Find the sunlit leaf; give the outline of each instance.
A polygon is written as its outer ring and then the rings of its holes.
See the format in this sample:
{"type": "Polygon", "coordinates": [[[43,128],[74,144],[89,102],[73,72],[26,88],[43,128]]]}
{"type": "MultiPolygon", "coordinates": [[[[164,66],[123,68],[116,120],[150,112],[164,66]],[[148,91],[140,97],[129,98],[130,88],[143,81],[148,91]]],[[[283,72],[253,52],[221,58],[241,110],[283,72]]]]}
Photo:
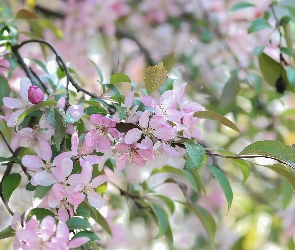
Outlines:
{"type": "Polygon", "coordinates": [[[10,226],[7,227],[1,231],[0,232],[0,240],[7,238],[13,237],[15,234],[15,230],[10,226]]]}
{"type": "Polygon", "coordinates": [[[167,72],[164,66],[163,67],[163,63],[159,63],[159,64],[155,66],[151,66],[147,68],[144,78],[145,84],[146,89],[149,95],[153,93],[161,87],[166,81],[168,77],[167,72]]]}
{"type": "Polygon", "coordinates": [[[248,33],[250,34],[251,33],[256,32],[260,30],[267,29],[271,28],[271,27],[267,21],[263,18],[258,18],[253,21],[248,29],[248,33]]]}
{"type": "Polygon", "coordinates": [[[228,209],[229,211],[232,203],[233,198],[233,194],[231,186],[227,178],[221,170],[214,166],[209,164],[206,164],[213,174],[219,183],[224,193],[228,203],[228,209]]]}
{"type": "Polygon", "coordinates": [[[121,73],[116,73],[112,75],[110,79],[110,83],[113,84],[121,83],[126,82],[132,83],[131,82],[131,81],[129,77],[125,74],[121,73]]]}
{"type": "Polygon", "coordinates": [[[35,14],[35,13],[25,9],[22,9],[18,11],[16,15],[16,19],[38,19],[39,17],[39,16],[35,14]]]}
{"type": "Polygon", "coordinates": [[[216,121],[236,131],[241,134],[243,134],[242,133],[235,124],[225,117],[213,111],[199,111],[195,113],[194,116],[200,118],[212,120],[216,121]]]}
{"type": "Polygon", "coordinates": [[[257,155],[273,157],[274,159],[278,159],[286,164],[291,166],[295,166],[295,149],[281,142],[277,141],[266,140],[264,141],[258,141],[253,143],[249,145],[240,152],[240,155],[257,155]]]}
{"type": "Polygon", "coordinates": [[[17,173],[14,173],[7,175],[4,179],[2,183],[2,190],[3,196],[5,201],[8,202],[13,192],[18,186],[20,183],[21,179],[21,175],[17,173]]]}

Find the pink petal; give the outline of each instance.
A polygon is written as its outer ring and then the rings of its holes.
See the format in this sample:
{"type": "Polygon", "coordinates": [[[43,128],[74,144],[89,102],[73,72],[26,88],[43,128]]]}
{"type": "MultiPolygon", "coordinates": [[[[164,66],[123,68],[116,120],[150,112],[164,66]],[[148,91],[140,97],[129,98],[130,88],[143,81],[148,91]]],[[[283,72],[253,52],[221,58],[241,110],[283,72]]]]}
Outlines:
{"type": "Polygon", "coordinates": [[[166,91],[162,94],[160,98],[160,102],[162,107],[167,110],[168,109],[176,109],[177,107],[176,102],[174,97],[174,93],[175,94],[173,90],[169,90],[167,91],[166,91]]]}
{"type": "Polygon", "coordinates": [[[67,198],[68,202],[75,206],[77,206],[85,199],[85,195],[81,193],[77,192],[72,192],[74,193],[69,194],[67,198]]]}
{"type": "Polygon", "coordinates": [[[9,108],[13,109],[15,108],[19,108],[23,107],[23,104],[22,100],[16,98],[4,97],[3,100],[4,105],[9,108]]]}
{"type": "Polygon", "coordinates": [[[64,109],[66,101],[64,97],[61,97],[58,101],[56,107],[59,108],[64,109]]]}
{"type": "Polygon", "coordinates": [[[105,175],[101,175],[96,177],[91,181],[91,184],[94,189],[95,188],[101,185],[108,180],[108,177],[105,175]]]}
{"type": "Polygon", "coordinates": [[[125,102],[124,102],[127,109],[130,109],[131,105],[132,106],[134,99],[134,92],[132,91],[128,91],[125,96],[125,102]]]}
{"type": "Polygon", "coordinates": [[[47,201],[50,208],[55,208],[59,205],[61,200],[56,198],[53,191],[51,190],[48,195],[47,197],[48,199],[47,201]]]}
{"type": "Polygon", "coordinates": [[[128,144],[132,144],[136,142],[141,138],[142,132],[142,131],[137,128],[134,128],[130,130],[126,133],[125,138],[125,143],[128,144]]]}
{"type": "Polygon", "coordinates": [[[66,224],[64,223],[62,223],[60,222],[57,227],[56,232],[56,236],[57,238],[61,238],[65,239],[66,242],[69,242],[69,235],[70,233],[68,228],[66,224]]]}
{"type": "Polygon", "coordinates": [[[51,169],[52,174],[53,176],[57,182],[62,182],[64,181],[66,177],[61,167],[55,167],[51,169]]]}
{"type": "Polygon", "coordinates": [[[144,128],[147,128],[149,123],[150,112],[147,110],[145,110],[142,114],[139,120],[139,125],[144,128]]]}
{"type": "Polygon", "coordinates": [[[51,191],[56,199],[58,200],[62,200],[67,194],[64,186],[60,184],[54,184],[51,191]]]}
{"type": "Polygon", "coordinates": [[[40,225],[40,232],[42,236],[43,240],[47,241],[55,232],[56,230],[56,224],[54,218],[50,216],[46,216],[42,221],[40,225]]]}
{"type": "Polygon", "coordinates": [[[86,161],[87,161],[92,165],[98,164],[102,162],[103,158],[103,156],[91,155],[86,156],[84,157],[86,161]]]}
{"type": "Polygon", "coordinates": [[[90,163],[86,161],[83,165],[82,167],[81,176],[83,179],[83,183],[87,183],[90,182],[91,178],[92,178],[92,174],[93,168],[91,164],[90,163]]]}
{"type": "Polygon", "coordinates": [[[78,154],[78,148],[79,144],[78,131],[76,131],[72,134],[71,141],[71,149],[73,153],[74,156],[77,156],[78,154]]]}
{"type": "Polygon", "coordinates": [[[170,140],[175,138],[176,136],[176,129],[174,127],[170,126],[161,126],[157,127],[157,128],[155,132],[155,136],[160,139],[165,140],[170,140]]]}
{"type": "Polygon", "coordinates": [[[108,136],[106,135],[102,135],[104,136],[99,136],[97,142],[97,151],[105,153],[106,152],[110,149],[111,145],[111,142],[108,136]]]}
{"type": "Polygon", "coordinates": [[[90,205],[98,209],[102,208],[104,204],[104,202],[100,194],[96,193],[92,194],[91,192],[91,195],[88,194],[87,198],[90,205]]]}
{"type": "Polygon", "coordinates": [[[33,230],[24,229],[20,229],[16,231],[15,239],[16,238],[21,241],[23,241],[30,244],[35,244],[39,242],[40,241],[39,237],[35,231],[33,230]]]}
{"type": "Polygon", "coordinates": [[[180,153],[173,147],[165,143],[162,143],[162,146],[166,154],[167,154],[172,157],[175,157],[180,156],[180,153]]]}
{"type": "Polygon", "coordinates": [[[90,116],[90,122],[96,126],[100,126],[104,125],[104,116],[100,114],[94,114],[90,116]]]}
{"type": "Polygon", "coordinates": [[[115,128],[109,128],[108,130],[109,134],[113,136],[115,139],[119,140],[120,138],[120,132],[115,128]]]}
{"type": "Polygon", "coordinates": [[[140,155],[135,155],[137,156],[132,157],[132,162],[137,165],[140,166],[144,166],[146,164],[146,160],[140,155]]]}
{"type": "Polygon", "coordinates": [[[36,227],[38,223],[37,224],[37,219],[35,215],[29,220],[29,221],[25,223],[25,228],[28,229],[34,230],[36,227]]]}
{"type": "Polygon", "coordinates": [[[50,145],[47,141],[41,141],[40,144],[40,154],[42,159],[46,161],[50,161],[52,156],[52,151],[50,145]]]}
{"type": "Polygon", "coordinates": [[[66,158],[71,158],[72,156],[72,152],[64,152],[60,154],[55,157],[53,161],[53,166],[60,166],[63,159],[66,158]]]}
{"type": "Polygon", "coordinates": [[[19,213],[17,212],[15,212],[12,219],[11,223],[11,227],[15,230],[19,229],[19,228],[21,221],[21,217],[19,213]]]}
{"type": "Polygon", "coordinates": [[[184,93],[187,83],[183,83],[185,84],[182,84],[177,92],[176,97],[177,95],[177,100],[179,105],[182,105],[183,101],[184,103],[183,96],[184,98],[184,93]]]}
{"type": "Polygon", "coordinates": [[[122,154],[118,156],[116,162],[116,168],[120,171],[124,169],[129,159],[129,155],[127,154],[122,154]]]}
{"type": "MultiPolygon", "coordinates": [[[[13,113],[12,113],[7,122],[7,126],[10,127],[14,127],[16,125],[18,118],[24,111],[24,109],[20,109],[22,110],[18,110],[13,113]]],[[[21,119],[20,123],[22,121],[21,119]]]]}
{"type": "Polygon", "coordinates": [[[44,166],[44,164],[40,157],[33,155],[25,155],[22,159],[22,161],[23,165],[31,170],[34,170],[40,168],[44,166]]]}
{"type": "Polygon", "coordinates": [[[45,186],[50,186],[56,182],[56,181],[51,174],[50,174],[45,171],[41,171],[43,172],[39,172],[34,176],[34,180],[38,185],[45,186]]]}
{"type": "Polygon", "coordinates": [[[183,109],[184,112],[187,113],[202,111],[206,110],[205,109],[203,106],[198,103],[194,102],[190,102],[186,104],[185,104],[182,109],[183,109]]]}
{"type": "Polygon", "coordinates": [[[64,158],[61,162],[61,165],[60,166],[63,171],[64,175],[67,177],[71,174],[73,167],[73,162],[72,160],[68,158],[64,158]]]}
{"type": "Polygon", "coordinates": [[[25,77],[23,77],[20,82],[20,95],[24,100],[28,100],[28,91],[30,86],[32,86],[32,84],[29,78],[25,77]]]}
{"type": "Polygon", "coordinates": [[[145,97],[141,97],[140,100],[145,106],[149,107],[154,109],[155,107],[158,103],[156,99],[150,96],[143,96],[145,97]]]}
{"type": "Polygon", "coordinates": [[[80,119],[83,116],[84,112],[84,108],[83,110],[82,106],[78,105],[73,105],[68,108],[67,113],[71,114],[71,115],[76,121],[80,119]]]}
{"type": "Polygon", "coordinates": [[[63,205],[62,207],[60,207],[58,211],[58,215],[59,219],[63,222],[66,222],[70,217],[67,210],[63,205]]]}
{"type": "Polygon", "coordinates": [[[96,147],[99,136],[100,136],[98,131],[96,130],[92,130],[90,131],[86,134],[85,140],[86,144],[86,145],[92,147],[96,147]]]}
{"type": "Polygon", "coordinates": [[[81,246],[91,240],[87,237],[79,237],[77,238],[76,238],[70,241],[68,245],[69,248],[76,248],[81,246]]]}

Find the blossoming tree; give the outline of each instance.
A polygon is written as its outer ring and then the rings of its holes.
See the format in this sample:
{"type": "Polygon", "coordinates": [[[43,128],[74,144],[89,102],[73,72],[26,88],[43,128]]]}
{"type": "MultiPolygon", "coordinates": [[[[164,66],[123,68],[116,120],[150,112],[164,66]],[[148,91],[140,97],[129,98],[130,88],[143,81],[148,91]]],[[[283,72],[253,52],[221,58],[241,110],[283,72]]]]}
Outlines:
{"type": "MultiPolygon", "coordinates": [[[[0,190],[1,201],[11,216],[11,223],[0,232],[0,239],[13,238],[13,249],[120,249],[145,249],[155,239],[164,239],[162,245],[175,249],[195,249],[200,246],[206,249],[222,249],[223,241],[216,239],[216,209],[226,198],[228,214],[233,204],[235,190],[230,183],[237,183],[236,171],[227,168],[230,159],[242,171],[244,184],[252,172],[266,182],[268,177],[262,176],[253,163],[275,172],[280,181],[284,179],[284,209],[291,202],[295,179],[291,171],[295,164],[295,149],[281,141],[278,136],[264,134],[259,140],[259,126],[247,130],[247,126],[255,124],[254,118],[267,116],[274,120],[269,126],[274,126],[276,114],[264,106],[280,98],[285,91],[291,92],[295,81],[291,30],[294,18],[294,8],[290,4],[265,1],[261,3],[239,2],[230,4],[230,18],[223,17],[228,11],[223,1],[159,1],[158,6],[148,1],[62,1],[59,5],[62,12],[48,8],[41,2],[28,0],[24,6],[8,2],[1,6],[0,41],[1,54],[0,63],[1,135],[4,146],[9,152],[0,158],[0,162],[4,170],[0,190]],[[125,217],[132,221],[140,218],[148,228],[144,242],[133,237],[130,244],[127,230],[115,222],[125,217]],[[32,195],[32,204],[27,211],[14,211],[9,204],[12,196],[21,188],[32,195]],[[99,40],[108,58],[116,58],[119,63],[113,61],[103,66],[98,54],[90,54],[95,45],[93,38],[99,40]],[[187,94],[187,88],[200,90],[200,94],[209,96],[206,100],[187,94]],[[89,72],[90,67],[96,70],[97,83],[94,87],[89,84],[93,79],[89,72]],[[199,222],[205,230],[192,236],[191,231],[199,222]],[[180,63],[188,70],[175,81],[180,63]],[[224,131],[229,134],[228,145],[219,141],[224,131]],[[200,83],[179,83],[184,79],[195,82],[198,76],[200,83]],[[274,165],[266,165],[265,159],[275,161],[274,165]],[[271,94],[263,95],[262,86],[266,88],[271,94]],[[146,68],[140,80],[137,73],[146,68]],[[209,60],[213,52],[221,54],[209,60]],[[240,139],[249,138],[246,146],[240,139]],[[217,24],[210,12],[216,14],[217,24]],[[250,112],[247,107],[249,103],[253,106],[250,112]],[[223,128],[214,129],[219,123],[223,128]],[[218,181],[211,185],[212,178],[218,181]],[[254,49],[254,56],[248,49],[254,49]],[[228,75],[224,81],[222,74],[228,75]],[[222,69],[218,64],[227,66],[222,69]]],[[[262,244],[248,245],[245,234],[231,243],[231,249],[259,248],[262,244]]],[[[292,236],[294,228],[286,222],[283,244],[293,247],[292,236]]],[[[295,113],[291,109],[276,124],[285,124],[285,116],[295,113]]],[[[255,197],[255,189],[247,190],[255,197]]]]}

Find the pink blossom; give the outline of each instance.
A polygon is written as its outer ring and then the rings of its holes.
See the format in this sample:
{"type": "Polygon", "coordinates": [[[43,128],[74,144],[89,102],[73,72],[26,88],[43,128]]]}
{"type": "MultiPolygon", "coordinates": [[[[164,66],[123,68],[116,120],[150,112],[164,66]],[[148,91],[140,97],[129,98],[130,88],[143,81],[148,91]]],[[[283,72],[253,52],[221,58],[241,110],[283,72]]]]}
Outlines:
{"type": "Polygon", "coordinates": [[[112,144],[110,137],[118,140],[120,137],[120,132],[115,128],[116,126],[116,122],[109,118],[103,116],[99,114],[94,114],[89,117],[91,118],[90,119],[91,123],[98,127],[97,128],[97,129],[92,130],[87,133],[85,139],[86,145],[92,147],[96,147],[97,151],[105,153],[109,150],[112,144]]]}
{"type": "Polygon", "coordinates": [[[73,203],[75,208],[84,200],[85,196],[85,195],[80,192],[86,193],[88,201],[90,205],[96,208],[100,208],[102,207],[104,203],[102,198],[101,195],[96,192],[95,189],[96,188],[104,183],[109,178],[105,175],[100,175],[96,177],[91,181],[93,168],[91,164],[88,162],[86,160],[82,166],[82,170],[80,174],[74,174],[68,177],[68,183],[73,187],[71,191],[71,195],[68,196],[68,200],[72,205],[73,203]]]}
{"type": "Polygon", "coordinates": [[[30,86],[28,90],[28,97],[29,101],[33,104],[37,104],[43,101],[44,99],[44,94],[42,90],[37,86],[30,86]]]}

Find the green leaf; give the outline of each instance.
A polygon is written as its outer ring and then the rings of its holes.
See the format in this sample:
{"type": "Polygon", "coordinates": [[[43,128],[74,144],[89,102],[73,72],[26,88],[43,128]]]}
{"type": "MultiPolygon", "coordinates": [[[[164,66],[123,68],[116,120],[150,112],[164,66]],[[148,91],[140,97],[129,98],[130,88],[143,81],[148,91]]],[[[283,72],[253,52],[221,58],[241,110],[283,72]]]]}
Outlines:
{"type": "Polygon", "coordinates": [[[214,242],[216,230],[216,224],[213,217],[212,216],[208,211],[201,207],[195,204],[193,204],[190,208],[197,216],[199,218],[207,233],[210,241],[211,247],[214,248],[214,242]]]}
{"type": "Polygon", "coordinates": [[[32,209],[29,215],[28,220],[33,216],[35,215],[37,219],[37,220],[42,221],[46,216],[50,216],[55,217],[55,214],[49,210],[44,208],[35,208],[33,209],[32,209]]]}
{"type": "Polygon", "coordinates": [[[105,230],[108,234],[112,236],[112,233],[107,221],[106,220],[101,214],[100,212],[93,207],[87,202],[84,201],[79,205],[88,208],[90,211],[90,216],[105,230]]]}
{"type": "Polygon", "coordinates": [[[76,216],[80,216],[85,218],[89,218],[90,216],[90,210],[87,208],[83,206],[78,206],[77,210],[76,208],[76,212],[75,214],[76,216]]]}
{"type": "Polygon", "coordinates": [[[283,16],[280,20],[280,26],[284,26],[283,27],[287,25],[288,23],[292,21],[292,18],[289,16],[283,16]]]}
{"type": "MultiPolygon", "coordinates": [[[[58,79],[62,79],[62,78],[66,77],[66,73],[65,71],[61,69],[61,68],[60,66],[57,70],[57,73],[56,71],[58,79]]],[[[69,73],[73,73],[77,74],[76,71],[69,67],[68,68],[69,73]]]]}
{"type": "Polygon", "coordinates": [[[51,188],[51,186],[37,186],[34,192],[33,197],[34,201],[36,199],[38,199],[40,200],[44,198],[51,188]]]}
{"type": "Polygon", "coordinates": [[[92,228],[92,227],[88,221],[84,219],[77,217],[73,217],[66,221],[67,227],[68,225],[69,230],[80,229],[85,229],[92,228]]]}
{"type": "Polygon", "coordinates": [[[152,194],[155,196],[159,198],[166,204],[169,209],[171,213],[172,216],[173,212],[174,214],[175,208],[173,201],[169,198],[165,196],[158,194],[152,194]]]}
{"type": "Polygon", "coordinates": [[[156,217],[158,223],[159,229],[159,231],[156,237],[154,238],[158,238],[164,235],[167,230],[169,226],[169,224],[166,212],[159,206],[155,204],[151,204],[151,207],[156,217]]]}
{"type": "Polygon", "coordinates": [[[16,124],[17,124],[28,115],[35,111],[40,109],[44,107],[52,106],[56,106],[57,102],[58,101],[52,100],[46,100],[48,101],[44,101],[38,104],[32,106],[26,109],[19,117],[16,124]]]}
{"type": "Polygon", "coordinates": [[[7,238],[13,237],[15,234],[15,230],[10,226],[7,227],[1,231],[0,232],[0,240],[7,238]]]}
{"type": "Polygon", "coordinates": [[[86,231],[82,231],[77,233],[70,239],[72,240],[76,238],[83,237],[87,237],[91,240],[89,241],[93,241],[100,240],[100,239],[97,234],[93,233],[95,232],[86,231]]]}
{"type": "Polygon", "coordinates": [[[259,57],[263,52],[265,48],[265,46],[257,46],[253,49],[253,53],[257,56],[259,57]]]}
{"type": "Polygon", "coordinates": [[[240,89],[240,85],[239,80],[236,73],[233,73],[226,83],[224,87],[220,98],[219,101],[220,106],[225,109],[232,105],[235,102],[236,98],[237,95],[240,89]]]}
{"type": "Polygon", "coordinates": [[[248,33],[250,33],[248,34],[256,32],[260,30],[272,28],[267,21],[268,20],[266,20],[262,18],[258,18],[253,21],[248,29],[248,33]]]}
{"type": "Polygon", "coordinates": [[[61,143],[62,142],[66,134],[66,116],[64,110],[60,108],[50,108],[46,113],[46,118],[51,125],[53,126],[55,131],[54,138],[56,148],[59,152],[61,143]]]}
{"type": "Polygon", "coordinates": [[[126,115],[127,109],[126,107],[118,106],[116,108],[118,112],[120,120],[123,120],[124,119],[126,115]]]}
{"type": "Polygon", "coordinates": [[[279,164],[274,164],[276,165],[264,166],[264,167],[268,168],[279,174],[284,177],[285,177],[292,186],[295,191],[295,177],[291,174],[289,169],[284,166],[279,164]]]}
{"type": "Polygon", "coordinates": [[[166,81],[168,77],[167,72],[164,66],[163,67],[163,63],[159,63],[159,64],[155,66],[151,66],[147,68],[144,78],[145,84],[146,89],[149,95],[153,93],[161,87],[166,81]]]}
{"type": "Polygon", "coordinates": [[[281,53],[291,56],[292,56],[292,50],[291,50],[288,48],[284,47],[280,47],[280,49],[281,53]]]}
{"type": "Polygon", "coordinates": [[[160,169],[154,169],[151,175],[159,173],[164,173],[166,172],[179,175],[183,177],[187,180],[188,180],[191,185],[192,189],[197,193],[198,193],[198,188],[196,179],[194,177],[189,171],[181,169],[177,169],[173,167],[167,166],[165,166],[160,169]]]}
{"type": "Polygon", "coordinates": [[[116,96],[120,105],[121,105],[121,95],[119,91],[115,85],[111,84],[106,84],[102,85],[104,86],[108,89],[112,90],[113,92],[116,96]]]}
{"type": "Polygon", "coordinates": [[[5,201],[8,202],[13,192],[18,186],[21,180],[21,175],[17,173],[12,173],[14,174],[9,174],[9,175],[5,177],[2,183],[2,190],[3,196],[5,201]]]}
{"type": "Polygon", "coordinates": [[[125,74],[121,73],[116,73],[112,75],[110,79],[110,83],[113,84],[121,83],[126,82],[132,83],[131,82],[131,81],[129,77],[125,74]]]}
{"type": "Polygon", "coordinates": [[[221,170],[214,166],[209,164],[206,164],[213,174],[218,181],[224,193],[228,203],[228,210],[229,212],[232,202],[233,198],[233,194],[231,186],[227,178],[221,170]]]}
{"type": "Polygon", "coordinates": [[[96,63],[95,63],[91,60],[90,59],[88,60],[92,63],[96,70],[100,78],[100,80],[98,80],[100,84],[103,84],[104,80],[104,78],[102,72],[99,67],[98,67],[96,63]]]}
{"type": "Polygon", "coordinates": [[[251,7],[255,7],[255,5],[247,2],[240,2],[236,4],[230,9],[230,13],[232,13],[242,9],[251,7]]]}
{"type": "Polygon", "coordinates": [[[195,113],[194,116],[200,118],[212,120],[216,121],[236,131],[241,134],[243,134],[242,133],[235,124],[225,117],[213,111],[199,111],[195,113]]]}
{"type": "Polygon", "coordinates": [[[273,59],[267,55],[263,53],[259,56],[259,63],[261,72],[264,78],[270,85],[275,87],[276,85],[277,79],[282,75],[283,80],[287,83],[288,83],[288,81],[285,69],[281,67],[281,65],[273,59]]]}
{"type": "Polygon", "coordinates": [[[49,74],[49,73],[45,64],[39,60],[38,60],[34,58],[26,58],[29,60],[33,62],[39,66],[42,70],[48,74],[49,74]]]}
{"type": "Polygon", "coordinates": [[[242,184],[244,184],[247,180],[250,174],[250,172],[249,168],[247,164],[244,160],[238,159],[233,159],[233,160],[235,163],[241,170],[243,174],[243,179],[242,184]]]}
{"type": "Polygon", "coordinates": [[[98,114],[107,115],[107,112],[103,107],[99,106],[90,106],[85,109],[85,113],[90,116],[90,115],[94,114],[98,114]]]}
{"type": "Polygon", "coordinates": [[[206,196],[206,188],[202,178],[200,174],[199,175],[199,171],[191,171],[191,172],[195,177],[199,184],[201,188],[205,194],[206,196]]]}
{"type": "Polygon", "coordinates": [[[199,144],[192,144],[185,142],[184,143],[185,147],[187,152],[192,160],[193,166],[191,165],[187,166],[186,170],[193,170],[191,169],[198,170],[202,165],[205,154],[205,150],[203,146],[199,144]]]}
{"type": "Polygon", "coordinates": [[[3,78],[5,77],[0,76],[0,109],[3,105],[3,98],[9,96],[9,95],[11,91],[10,87],[8,83],[7,79],[3,78]]]}
{"type": "Polygon", "coordinates": [[[286,72],[288,80],[291,86],[295,86],[295,69],[290,66],[287,66],[286,72]]]}
{"type": "Polygon", "coordinates": [[[295,165],[295,149],[281,142],[277,141],[266,140],[264,141],[258,141],[253,143],[249,145],[240,152],[239,155],[258,155],[270,157],[279,160],[292,167],[294,167],[295,165]]]}
{"type": "Polygon", "coordinates": [[[25,9],[22,9],[18,11],[16,15],[16,19],[38,19],[39,17],[39,16],[35,14],[35,13],[25,9]]]}
{"type": "Polygon", "coordinates": [[[287,180],[283,180],[282,190],[281,192],[283,196],[282,207],[284,209],[286,209],[292,199],[294,190],[293,190],[292,186],[287,180]]]}
{"type": "Polygon", "coordinates": [[[23,163],[16,157],[6,157],[8,158],[4,157],[0,157],[0,164],[5,164],[9,162],[13,162],[19,164],[23,163]]]}

